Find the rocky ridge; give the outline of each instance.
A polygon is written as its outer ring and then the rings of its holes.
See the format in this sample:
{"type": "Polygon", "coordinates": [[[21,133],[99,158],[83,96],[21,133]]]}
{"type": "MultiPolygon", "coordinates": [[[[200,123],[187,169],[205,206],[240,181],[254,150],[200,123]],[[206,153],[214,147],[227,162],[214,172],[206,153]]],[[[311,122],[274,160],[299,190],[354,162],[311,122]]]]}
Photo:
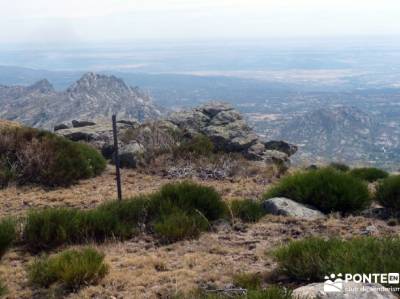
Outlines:
{"type": "MultiPolygon", "coordinates": [[[[168,148],[178,144],[181,140],[175,136],[183,136],[188,139],[200,134],[207,136],[213,143],[217,150],[228,153],[240,153],[249,160],[260,161],[277,164],[287,167],[290,163],[289,157],[297,151],[297,147],[281,141],[267,142],[261,140],[247,124],[238,111],[228,104],[219,102],[211,102],[188,111],[176,112],[162,120],[149,121],[142,124],[135,121],[119,121],[117,126],[120,144],[120,153],[125,166],[136,167],[136,161],[146,152],[168,148]]],[[[101,151],[107,158],[111,157],[113,149],[111,123],[97,123],[83,126],[65,128],[65,125],[56,127],[61,129],[55,132],[74,141],[84,141],[92,144],[101,151]]]]}
{"type": "Polygon", "coordinates": [[[16,86],[0,86],[0,119],[13,120],[28,126],[47,129],[52,129],[57,124],[65,122],[69,122],[75,119],[97,120],[103,118],[109,119],[112,114],[117,114],[118,118],[131,119],[137,119],[141,120],[158,118],[162,113],[155,107],[150,97],[139,90],[126,85],[123,80],[113,76],[109,76],[92,73],[87,73],[65,91],[61,92],[56,91],[50,83],[46,80],[42,80],[28,87],[16,86]]]}

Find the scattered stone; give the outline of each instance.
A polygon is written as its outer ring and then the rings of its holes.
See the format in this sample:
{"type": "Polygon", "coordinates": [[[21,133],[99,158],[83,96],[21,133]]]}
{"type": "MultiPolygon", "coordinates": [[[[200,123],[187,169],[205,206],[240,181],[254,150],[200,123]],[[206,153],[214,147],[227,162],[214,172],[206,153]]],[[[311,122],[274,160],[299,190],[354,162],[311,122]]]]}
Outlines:
{"type": "Polygon", "coordinates": [[[315,283],[295,289],[293,292],[293,297],[300,299],[396,299],[397,297],[391,293],[388,289],[379,284],[360,283],[350,282],[343,282],[342,285],[341,291],[333,292],[328,292],[324,291],[324,283],[315,283]]]}
{"type": "Polygon", "coordinates": [[[326,216],[321,212],[312,207],[308,206],[302,204],[286,198],[270,198],[272,199],[265,200],[262,205],[265,212],[275,215],[281,215],[302,218],[311,220],[320,219],[326,216]]]}
{"type": "Polygon", "coordinates": [[[68,125],[61,123],[63,124],[61,124],[54,126],[54,131],[56,131],[64,129],[68,129],[69,127],[68,125]]]}
{"type": "Polygon", "coordinates": [[[264,143],[266,149],[269,150],[273,150],[283,152],[289,156],[289,157],[293,155],[298,151],[298,147],[294,145],[287,143],[283,141],[269,141],[264,143]]]}
{"type": "Polygon", "coordinates": [[[72,120],[72,125],[74,128],[78,128],[83,127],[96,125],[96,123],[89,121],[84,121],[72,120]]]}
{"type": "Polygon", "coordinates": [[[369,236],[378,234],[379,232],[379,231],[376,226],[372,225],[368,226],[360,233],[363,235],[369,235],[369,236]]]}

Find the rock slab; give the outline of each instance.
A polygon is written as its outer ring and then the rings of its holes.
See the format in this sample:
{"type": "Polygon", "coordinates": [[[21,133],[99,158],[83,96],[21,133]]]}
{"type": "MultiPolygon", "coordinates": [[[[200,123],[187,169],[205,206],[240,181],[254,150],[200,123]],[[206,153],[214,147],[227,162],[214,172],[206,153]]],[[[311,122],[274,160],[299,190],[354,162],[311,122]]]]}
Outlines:
{"type": "Polygon", "coordinates": [[[312,220],[324,218],[325,216],[323,213],[312,207],[304,205],[287,198],[270,198],[272,199],[265,200],[262,205],[265,212],[275,215],[281,215],[294,217],[308,219],[312,220]]]}

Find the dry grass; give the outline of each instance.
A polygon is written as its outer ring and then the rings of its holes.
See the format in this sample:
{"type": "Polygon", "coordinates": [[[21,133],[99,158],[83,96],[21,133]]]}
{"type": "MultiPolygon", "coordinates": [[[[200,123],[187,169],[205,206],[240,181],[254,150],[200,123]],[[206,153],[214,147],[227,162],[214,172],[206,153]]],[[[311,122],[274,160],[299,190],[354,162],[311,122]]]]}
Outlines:
{"type": "MultiPolygon", "coordinates": [[[[232,282],[233,274],[241,272],[257,272],[262,273],[275,267],[271,259],[265,257],[265,253],[281,243],[308,236],[340,236],[346,238],[362,234],[367,226],[374,225],[378,228],[379,235],[395,235],[400,233],[400,227],[388,227],[385,222],[377,220],[370,220],[360,217],[351,217],[343,219],[329,218],[324,220],[308,221],[279,216],[266,216],[257,224],[249,225],[238,231],[226,224],[221,224],[215,232],[204,234],[197,240],[179,242],[168,246],[159,246],[151,236],[143,235],[123,243],[109,243],[97,247],[106,254],[106,261],[110,266],[110,273],[99,285],[87,287],[75,294],[71,294],[66,298],[167,298],[178,291],[189,291],[200,285],[211,284],[221,287],[232,282]]],[[[13,250],[5,255],[0,267],[0,275],[5,278],[9,291],[8,298],[35,298],[35,291],[31,289],[27,283],[25,267],[34,258],[28,254],[18,250],[13,250]]]]}
{"type": "Polygon", "coordinates": [[[8,128],[21,127],[21,124],[17,122],[5,120],[0,120],[0,128],[8,128]]]}
{"type": "MultiPolygon", "coordinates": [[[[47,189],[33,186],[19,187],[12,186],[0,191],[0,216],[22,214],[31,208],[58,207],[76,207],[84,209],[94,207],[103,202],[116,198],[115,183],[115,174],[113,166],[108,166],[106,170],[101,176],[79,182],[79,183],[68,188],[47,189]]],[[[228,200],[234,198],[252,198],[260,196],[265,191],[265,185],[253,178],[242,178],[244,179],[226,180],[208,180],[204,182],[194,179],[194,180],[209,186],[214,186],[223,197],[228,200]]],[[[129,197],[158,190],[163,185],[174,180],[165,178],[141,173],[135,170],[122,169],[122,173],[123,191],[124,197],[129,197]]]]}
{"type": "MultiPolygon", "coordinates": [[[[184,241],[161,247],[158,242],[149,235],[141,235],[122,243],[109,242],[96,247],[106,254],[106,261],[110,266],[110,273],[97,285],[85,288],[76,293],[69,294],[66,298],[94,298],[98,299],[113,298],[166,298],[180,291],[187,292],[201,285],[213,285],[221,287],[232,282],[234,274],[243,272],[262,273],[274,269],[275,265],[265,254],[277,246],[290,240],[311,236],[339,236],[348,238],[362,234],[367,226],[374,225],[377,229],[379,235],[399,235],[400,226],[389,227],[384,221],[359,217],[338,218],[332,217],[325,219],[313,221],[300,220],[281,216],[267,216],[255,224],[232,226],[227,223],[220,223],[213,232],[202,234],[198,240],[184,241]]],[[[72,206],[82,208],[90,208],[115,197],[114,178],[114,170],[109,166],[102,176],[84,181],[67,189],[62,188],[51,190],[47,190],[37,187],[16,188],[12,187],[0,191],[0,210],[2,215],[23,214],[31,207],[60,206],[72,206]]],[[[20,247],[7,252],[0,264],[0,277],[4,278],[9,291],[7,298],[13,299],[44,298],[43,294],[31,288],[27,280],[26,267],[34,258],[20,247]]],[[[261,196],[267,187],[252,178],[234,180],[209,180],[201,183],[216,187],[226,200],[243,197],[253,198],[261,196]]],[[[143,174],[133,170],[123,170],[124,193],[126,197],[158,190],[162,184],[172,181],[165,178],[143,174]]]]}

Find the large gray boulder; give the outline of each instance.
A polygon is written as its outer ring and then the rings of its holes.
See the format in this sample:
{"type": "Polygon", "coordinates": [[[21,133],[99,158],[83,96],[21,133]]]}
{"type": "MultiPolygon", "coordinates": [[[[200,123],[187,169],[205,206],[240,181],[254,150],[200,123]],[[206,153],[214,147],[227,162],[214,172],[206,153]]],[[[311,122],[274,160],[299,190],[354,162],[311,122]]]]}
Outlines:
{"type": "Polygon", "coordinates": [[[326,216],[321,212],[312,207],[308,206],[302,204],[286,198],[270,198],[272,199],[265,200],[262,205],[263,208],[266,213],[276,215],[281,215],[307,219],[311,220],[320,219],[326,216]]]}
{"type": "Polygon", "coordinates": [[[388,290],[379,284],[360,283],[350,282],[343,282],[340,288],[335,292],[329,291],[324,291],[324,283],[315,283],[311,284],[295,289],[293,293],[293,298],[304,299],[396,299],[397,297],[388,290]]]}
{"type": "Polygon", "coordinates": [[[273,144],[263,142],[251,128],[247,124],[239,112],[237,111],[229,104],[221,102],[209,102],[189,111],[177,112],[169,116],[168,120],[177,126],[182,130],[192,135],[199,134],[203,134],[210,138],[216,149],[226,152],[240,152],[248,159],[253,160],[264,161],[269,164],[279,164],[285,168],[289,166],[290,162],[289,158],[298,148],[287,143],[278,141],[273,144]]]}

